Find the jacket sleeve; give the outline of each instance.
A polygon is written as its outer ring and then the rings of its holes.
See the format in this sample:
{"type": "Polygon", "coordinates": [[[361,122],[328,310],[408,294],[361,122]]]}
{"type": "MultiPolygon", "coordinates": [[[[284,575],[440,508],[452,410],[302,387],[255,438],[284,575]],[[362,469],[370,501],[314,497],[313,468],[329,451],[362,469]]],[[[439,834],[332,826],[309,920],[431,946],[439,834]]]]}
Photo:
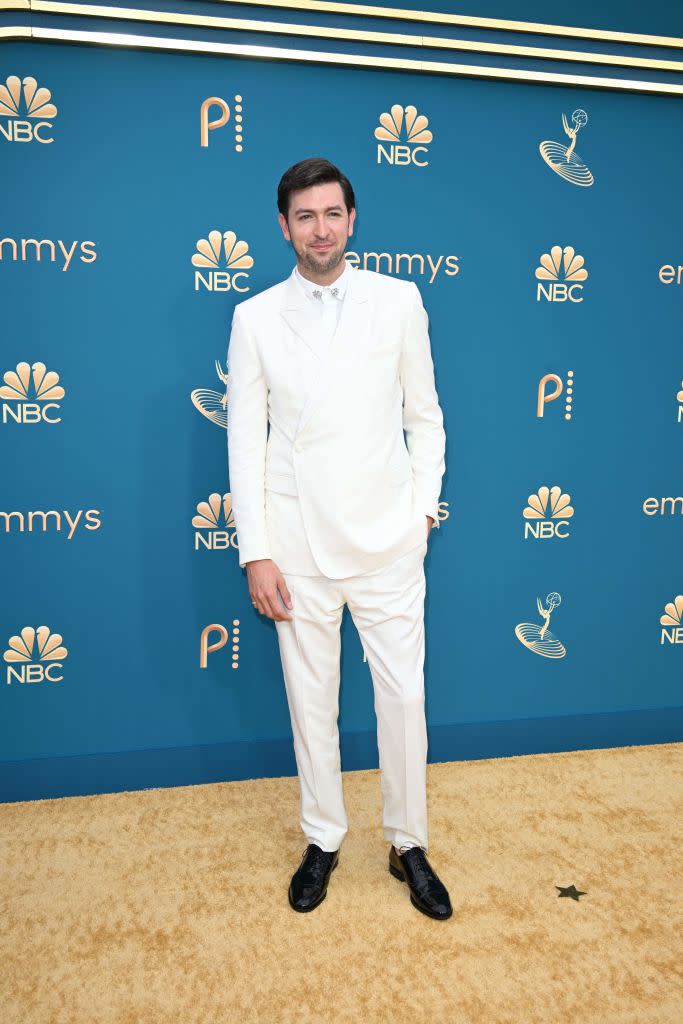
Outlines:
{"type": "Polygon", "coordinates": [[[411,289],[404,327],[400,367],[400,379],[404,397],[403,420],[415,487],[416,506],[434,519],[434,526],[439,528],[438,506],[442,477],[445,470],[445,435],[442,412],[436,390],[428,327],[428,317],[419,290],[414,282],[410,282],[411,289]]]}
{"type": "Polygon", "coordinates": [[[227,357],[228,368],[227,391],[227,420],[228,470],[233,514],[237,532],[240,567],[244,567],[248,561],[271,557],[265,519],[265,470],[268,416],[268,390],[254,338],[237,306],[234,311],[227,357]]]}

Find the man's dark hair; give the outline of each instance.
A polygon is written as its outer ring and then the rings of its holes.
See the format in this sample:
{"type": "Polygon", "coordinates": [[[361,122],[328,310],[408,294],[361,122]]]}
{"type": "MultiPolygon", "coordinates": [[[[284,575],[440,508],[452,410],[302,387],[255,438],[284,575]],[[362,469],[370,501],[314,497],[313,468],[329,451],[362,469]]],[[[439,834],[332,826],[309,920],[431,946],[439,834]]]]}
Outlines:
{"type": "Polygon", "coordinates": [[[332,182],[339,182],[342,190],[346,207],[349,213],[355,206],[355,197],[353,189],[347,177],[332,162],[320,157],[311,157],[300,161],[289,168],[283,175],[279,183],[277,193],[277,201],[278,209],[287,219],[289,210],[291,193],[314,185],[332,182]]]}

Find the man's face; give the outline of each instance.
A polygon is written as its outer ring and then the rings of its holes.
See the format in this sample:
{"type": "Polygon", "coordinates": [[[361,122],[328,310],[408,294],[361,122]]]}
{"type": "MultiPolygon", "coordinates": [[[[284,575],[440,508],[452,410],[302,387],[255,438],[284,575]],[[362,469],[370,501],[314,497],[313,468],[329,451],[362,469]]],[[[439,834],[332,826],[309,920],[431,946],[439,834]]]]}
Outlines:
{"type": "Polygon", "coordinates": [[[352,234],[355,217],[355,209],[347,212],[341,187],[338,182],[330,182],[295,191],[290,196],[288,218],[279,213],[278,218],[285,238],[291,242],[301,267],[314,273],[323,274],[335,268],[343,258],[348,237],[352,234]]]}

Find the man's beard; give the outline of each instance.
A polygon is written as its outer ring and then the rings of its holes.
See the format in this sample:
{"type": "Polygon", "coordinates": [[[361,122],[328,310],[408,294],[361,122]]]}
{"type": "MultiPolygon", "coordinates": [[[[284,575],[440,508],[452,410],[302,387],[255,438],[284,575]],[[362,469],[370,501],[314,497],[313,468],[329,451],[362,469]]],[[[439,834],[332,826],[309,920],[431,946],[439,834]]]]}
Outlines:
{"type": "Polygon", "coordinates": [[[328,253],[315,256],[304,250],[295,249],[299,261],[304,268],[312,272],[324,274],[335,268],[341,261],[344,257],[344,247],[342,246],[338,249],[334,248],[328,253]]]}

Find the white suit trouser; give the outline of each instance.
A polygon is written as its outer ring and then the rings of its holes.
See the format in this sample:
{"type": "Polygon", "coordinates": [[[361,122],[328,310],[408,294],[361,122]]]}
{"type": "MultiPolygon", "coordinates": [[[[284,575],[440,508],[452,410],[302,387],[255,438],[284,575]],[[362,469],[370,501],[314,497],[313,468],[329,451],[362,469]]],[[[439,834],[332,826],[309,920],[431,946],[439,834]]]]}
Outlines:
{"type": "Polygon", "coordinates": [[[282,666],[292,727],[300,788],[300,824],[307,839],[329,852],[338,849],[349,827],[343,797],[338,726],[341,645],[340,628],[345,602],[358,631],[369,665],[374,691],[382,800],[384,837],[395,846],[416,845],[428,849],[426,782],[427,738],[424,703],[424,601],[426,588],[424,567],[427,540],[379,571],[340,579],[283,573],[293,604],[291,621],[276,621],[282,666]]]}

